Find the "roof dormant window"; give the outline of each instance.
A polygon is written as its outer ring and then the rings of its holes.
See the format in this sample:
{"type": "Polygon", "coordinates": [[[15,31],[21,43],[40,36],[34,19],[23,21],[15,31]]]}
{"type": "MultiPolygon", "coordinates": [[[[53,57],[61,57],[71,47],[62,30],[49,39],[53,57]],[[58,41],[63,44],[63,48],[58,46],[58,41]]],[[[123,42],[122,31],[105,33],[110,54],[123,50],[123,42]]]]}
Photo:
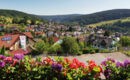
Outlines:
{"type": "Polygon", "coordinates": [[[7,41],[12,40],[12,37],[6,37],[2,38],[2,41],[7,41]]]}

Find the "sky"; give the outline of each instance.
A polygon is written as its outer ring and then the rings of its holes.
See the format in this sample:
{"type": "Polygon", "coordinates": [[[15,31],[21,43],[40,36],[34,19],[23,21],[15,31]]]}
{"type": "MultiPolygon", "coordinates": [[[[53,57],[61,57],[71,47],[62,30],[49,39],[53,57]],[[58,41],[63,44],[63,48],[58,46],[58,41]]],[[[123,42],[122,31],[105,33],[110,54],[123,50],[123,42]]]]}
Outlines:
{"type": "Polygon", "coordinates": [[[88,14],[97,12],[106,10],[117,9],[130,9],[130,0],[0,0],[0,9],[7,9],[16,10],[32,14],[41,15],[55,15],[72,14],[88,14]]]}

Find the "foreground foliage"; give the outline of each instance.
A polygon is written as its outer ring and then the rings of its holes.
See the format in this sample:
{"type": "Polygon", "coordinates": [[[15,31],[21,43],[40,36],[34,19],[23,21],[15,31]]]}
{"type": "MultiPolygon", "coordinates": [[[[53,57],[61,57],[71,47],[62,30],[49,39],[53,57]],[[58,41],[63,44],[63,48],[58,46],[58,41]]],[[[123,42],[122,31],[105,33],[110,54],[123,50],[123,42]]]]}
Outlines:
{"type": "MultiPolygon", "coordinates": [[[[43,59],[40,57],[39,57],[34,60],[29,57],[19,54],[15,54],[14,57],[6,57],[2,55],[0,55],[0,79],[3,80],[101,80],[101,73],[104,72],[101,67],[102,66],[97,65],[94,61],[87,61],[88,65],[86,65],[83,63],[79,61],[75,58],[72,60],[67,59],[69,58],[56,57],[52,59],[51,57],[46,57],[48,58],[43,59]]],[[[126,67],[121,67],[121,70],[120,67],[117,63],[116,67],[117,65],[119,69],[117,70],[124,72],[125,70],[125,74],[123,74],[123,76],[126,76],[126,78],[128,77],[129,69],[130,60],[129,62],[127,59],[127,64],[125,61],[124,66],[126,67]]],[[[114,67],[112,67],[105,66],[105,70],[109,68],[111,68],[111,74],[112,75],[117,75],[117,73],[112,73],[113,72],[118,71],[115,69],[115,65],[114,67]]],[[[112,80],[118,80],[113,78],[113,77],[114,76],[109,76],[109,78],[105,77],[108,79],[111,77],[112,80]]],[[[114,65],[110,63],[111,58],[108,65],[114,65]]],[[[122,74],[118,74],[118,76],[122,77],[122,75],[122,74]]]]}
{"type": "Polygon", "coordinates": [[[129,80],[130,78],[130,60],[125,60],[124,63],[114,61],[116,60],[109,58],[107,60],[103,61],[101,65],[102,65],[104,69],[104,73],[103,71],[105,77],[106,77],[107,80],[129,80]]]}

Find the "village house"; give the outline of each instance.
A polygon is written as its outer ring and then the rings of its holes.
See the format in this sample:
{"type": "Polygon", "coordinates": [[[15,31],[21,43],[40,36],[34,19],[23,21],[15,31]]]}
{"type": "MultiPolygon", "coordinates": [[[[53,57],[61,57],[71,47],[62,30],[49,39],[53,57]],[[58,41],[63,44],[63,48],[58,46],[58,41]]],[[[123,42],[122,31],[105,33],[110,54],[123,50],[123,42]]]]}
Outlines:
{"type": "Polygon", "coordinates": [[[124,35],[122,33],[116,32],[115,35],[117,37],[122,37],[124,35]]]}
{"type": "Polygon", "coordinates": [[[95,32],[97,35],[101,35],[105,33],[105,30],[100,29],[96,29],[95,32]]]}
{"type": "Polygon", "coordinates": [[[81,31],[81,27],[79,26],[72,26],[72,28],[76,31],[81,31]]]}
{"type": "MultiPolygon", "coordinates": [[[[55,43],[56,42],[60,40],[60,38],[58,38],[54,36],[52,38],[55,43]]],[[[51,38],[50,36],[48,39],[47,37],[48,42],[51,38]]]]}
{"type": "Polygon", "coordinates": [[[19,27],[17,26],[12,26],[11,28],[10,26],[10,31],[12,31],[12,33],[20,32],[19,31],[19,27]]]}
{"type": "Polygon", "coordinates": [[[47,35],[45,33],[41,31],[36,31],[38,32],[33,32],[35,33],[35,37],[39,37],[42,36],[43,37],[47,35]]]}
{"type": "Polygon", "coordinates": [[[74,31],[76,32],[73,33],[74,37],[77,37],[81,35],[83,33],[81,32],[74,31]]]}
{"type": "Polygon", "coordinates": [[[112,50],[116,50],[117,48],[116,44],[119,40],[115,37],[110,37],[112,36],[109,37],[101,35],[90,35],[90,36],[86,38],[86,41],[89,43],[91,43],[93,48],[106,49],[112,50]]]}
{"type": "Polygon", "coordinates": [[[0,26],[0,31],[7,27],[7,25],[3,25],[5,24],[1,25],[0,26]]]}
{"type": "Polygon", "coordinates": [[[26,32],[30,32],[33,31],[34,33],[35,29],[31,27],[26,27],[25,30],[26,32]]]}
{"type": "Polygon", "coordinates": [[[52,31],[48,31],[46,34],[47,37],[50,37],[54,35],[54,32],[52,31]]]}
{"type": "Polygon", "coordinates": [[[32,40],[33,37],[30,32],[26,32],[24,33],[11,34],[9,35],[0,36],[0,47],[1,49],[4,45],[7,51],[8,49],[10,53],[11,52],[14,53],[12,52],[17,53],[15,52],[19,53],[23,52],[24,49],[24,52],[30,52],[30,49],[29,51],[27,50],[31,47],[33,47],[34,43],[35,43],[33,39],[32,40]],[[21,48],[23,47],[24,45],[26,49],[21,48]],[[20,38],[23,37],[24,37],[24,39],[20,38]]]}
{"type": "Polygon", "coordinates": [[[43,31],[44,29],[44,27],[35,27],[35,31],[43,31]]]}

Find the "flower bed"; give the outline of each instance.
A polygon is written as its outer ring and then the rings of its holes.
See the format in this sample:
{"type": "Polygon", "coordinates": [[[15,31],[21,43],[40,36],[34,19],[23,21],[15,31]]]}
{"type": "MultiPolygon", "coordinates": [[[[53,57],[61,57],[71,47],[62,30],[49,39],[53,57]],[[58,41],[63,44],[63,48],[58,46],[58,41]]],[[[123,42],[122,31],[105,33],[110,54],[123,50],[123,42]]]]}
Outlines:
{"type": "Polygon", "coordinates": [[[13,55],[15,56],[13,57],[6,57],[2,55],[0,55],[0,80],[94,80],[100,80],[101,74],[103,72],[107,79],[115,80],[111,77],[114,77],[110,74],[115,74],[116,76],[115,69],[116,71],[115,67],[120,69],[121,67],[121,71],[125,71],[125,74],[122,76],[128,78],[129,68],[130,61],[126,60],[124,64],[120,63],[118,63],[114,66],[115,61],[111,61],[113,60],[111,59],[108,60],[103,62],[102,65],[104,68],[104,72],[102,69],[101,65],[97,65],[94,61],[87,61],[88,65],[85,65],[85,64],[81,62],[76,59],[70,60],[68,58],[56,57],[53,59],[49,57],[43,59],[40,57],[36,58],[36,60],[31,59],[31,57],[24,56],[20,54],[13,55]],[[114,73],[112,73],[113,71],[114,73]]]}
{"type": "Polygon", "coordinates": [[[108,59],[102,62],[101,65],[103,66],[104,72],[103,72],[105,77],[106,77],[107,80],[126,80],[130,79],[130,60],[125,60],[124,63],[114,61],[116,60],[109,58],[108,59]]]}

